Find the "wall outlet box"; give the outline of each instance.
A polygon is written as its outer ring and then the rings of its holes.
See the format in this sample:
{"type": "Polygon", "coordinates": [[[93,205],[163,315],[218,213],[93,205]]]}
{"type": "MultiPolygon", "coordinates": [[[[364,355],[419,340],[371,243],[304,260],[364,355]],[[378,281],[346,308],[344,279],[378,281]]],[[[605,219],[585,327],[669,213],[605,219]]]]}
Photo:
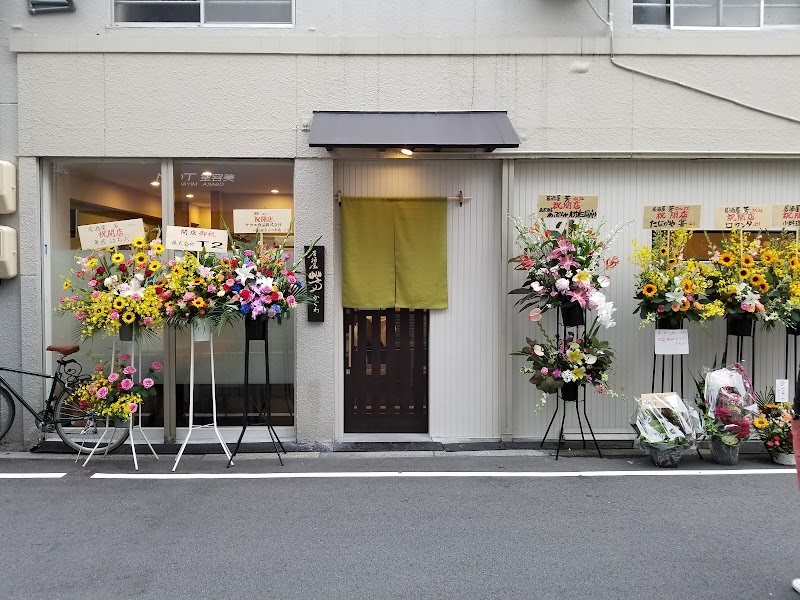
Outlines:
{"type": "Polygon", "coordinates": [[[8,279],[18,276],[18,237],[16,229],[6,226],[0,226],[0,279],[8,279]]]}
{"type": "Polygon", "coordinates": [[[15,212],[17,208],[17,183],[16,168],[13,164],[6,161],[0,161],[0,214],[9,214],[15,212]]]}

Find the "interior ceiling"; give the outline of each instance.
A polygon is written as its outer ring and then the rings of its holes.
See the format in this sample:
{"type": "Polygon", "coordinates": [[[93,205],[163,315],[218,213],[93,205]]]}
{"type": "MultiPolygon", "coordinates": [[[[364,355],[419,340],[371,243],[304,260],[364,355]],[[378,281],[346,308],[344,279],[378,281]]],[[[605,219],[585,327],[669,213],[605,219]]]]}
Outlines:
{"type": "MultiPolygon", "coordinates": [[[[217,191],[234,194],[269,194],[272,189],[278,189],[281,195],[293,195],[293,162],[288,160],[236,160],[222,161],[218,160],[198,161],[175,161],[175,172],[183,174],[179,200],[184,200],[186,194],[193,193],[192,204],[209,206],[210,202],[210,192],[217,191]],[[204,185],[214,183],[200,181],[201,173],[206,171],[223,175],[222,185],[204,185]],[[224,180],[224,175],[233,175],[233,179],[224,180]],[[190,182],[197,182],[197,185],[186,185],[190,182]]],[[[136,190],[142,193],[156,197],[160,196],[160,188],[150,185],[160,174],[160,161],[134,161],[84,162],[61,162],[57,167],[57,171],[75,175],[90,180],[95,178],[136,190]]]]}

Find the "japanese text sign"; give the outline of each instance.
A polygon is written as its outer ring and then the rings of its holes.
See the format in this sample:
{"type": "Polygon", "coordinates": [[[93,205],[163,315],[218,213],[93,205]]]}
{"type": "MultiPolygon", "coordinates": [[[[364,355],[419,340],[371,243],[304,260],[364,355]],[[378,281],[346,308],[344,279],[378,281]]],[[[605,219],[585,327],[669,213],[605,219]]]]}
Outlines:
{"type": "Polygon", "coordinates": [[[701,205],[660,205],[656,206],[644,206],[643,229],[650,229],[669,230],[682,228],[691,229],[696,229],[700,228],[701,205]]]}
{"type": "Polygon", "coordinates": [[[223,253],[227,252],[228,233],[224,230],[196,228],[190,227],[167,226],[164,244],[167,249],[190,251],[198,251],[204,248],[206,251],[216,253],[223,253]]]}
{"type": "Polygon", "coordinates": [[[134,219],[79,226],[78,231],[82,250],[129,245],[137,237],[145,238],[143,219],[134,219]]]}
{"type": "Polygon", "coordinates": [[[312,295],[312,302],[308,306],[308,322],[324,322],[324,246],[314,246],[310,251],[307,245],[304,251],[308,253],[305,258],[306,283],[308,292],[312,295]]]}
{"type": "Polygon", "coordinates": [[[291,227],[292,215],[292,209],[261,209],[257,210],[243,209],[237,209],[233,211],[234,233],[261,233],[265,234],[288,233],[291,227]]]}
{"type": "Polygon", "coordinates": [[[657,329],[655,332],[655,354],[660,355],[670,355],[689,354],[689,347],[688,330],[684,329],[673,330],[663,329],[657,329]]]}
{"type": "Polygon", "coordinates": [[[775,228],[784,228],[789,229],[800,228],[800,205],[788,205],[781,204],[772,206],[772,223],[775,228]]]}
{"type": "Polygon", "coordinates": [[[583,218],[592,219],[597,217],[598,212],[598,196],[574,195],[562,195],[539,195],[537,209],[537,216],[542,218],[565,219],[576,219],[583,218]]]}
{"type": "Polygon", "coordinates": [[[717,206],[715,209],[715,229],[744,229],[755,230],[766,229],[770,227],[770,207],[765,205],[752,205],[748,206],[717,206]]]}

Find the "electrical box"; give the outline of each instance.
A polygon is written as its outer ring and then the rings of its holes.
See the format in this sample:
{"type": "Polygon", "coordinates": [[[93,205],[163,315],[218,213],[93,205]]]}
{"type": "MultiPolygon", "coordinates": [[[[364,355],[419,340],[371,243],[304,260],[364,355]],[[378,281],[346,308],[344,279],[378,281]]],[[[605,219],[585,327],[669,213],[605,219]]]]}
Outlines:
{"type": "Polygon", "coordinates": [[[18,237],[16,229],[6,226],[0,226],[0,279],[8,279],[18,276],[18,237]]]}
{"type": "Polygon", "coordinates": [[[7,214],[14,213],[17,208],[17,196],[16,167],[11,163],[4,161],[0,161],[0,214],[7,214]]]}

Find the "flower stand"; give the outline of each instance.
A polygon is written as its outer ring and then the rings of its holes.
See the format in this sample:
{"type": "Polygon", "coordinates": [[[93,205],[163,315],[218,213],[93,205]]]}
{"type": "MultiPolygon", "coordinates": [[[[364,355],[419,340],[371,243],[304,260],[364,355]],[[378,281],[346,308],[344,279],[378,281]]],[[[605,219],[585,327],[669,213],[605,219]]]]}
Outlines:
{"type": "MultiPolygon", "coordinates": [[[[603,457],[601,452],[586,411],[586,386],[579,386],[576,382],[567,383],[557,392],[556,403],[556,409],[540,444],[540,448],[543,446],[560,410],[563,411],[557,441],[556,460],[558,460],[564,437],[564,430],[566,415],[566,403],[575,402],[576,415],[580,431],[583,448],[586,449],[586,440],[579,407],[580,403],[579,393],[582,389],[583,413],[583,418],[586,422],[588,428],[599,457],[603,457]]],[[[562,323],[562,314],[560,309],[557,314],[557,335],[555,339],[559,339],[559,334],[566,340],[568,327],[584,327],[583,335],[586,335],[586,324],[585,311],[580,311],[584,313],[579,320],[574,314],[570,314],[570,320],[562,323]],[[572,326],[568,323],[578,323],[572,326]]]]}
{"type": "Polygon", "coordinates": [[[264,341],[265,365],[266,404],[266,426],[271,438],[274,449],[281,465],[284,465],[279,452],[286,453],[282,443],[273,427],[271,417],[271,391],[269,367],[269,352],[268,327],[269,319],[263,315],[255,319],[245,317],[245,357],[244,361],[245,377],[245,391],[242,402],[243,427],[229,460],[228,467],[230,467],[238,451],[248,425],[248,403],[250,399],[250,373],[249,369],[250,349],[250,343],[254,341],[264,341]]]}
{"type": "Polygon", "coordinates": [[[189,402],[189,425],[187,435],[178,452],[172,471],[176,470],[186,446],[194,429],[213,428],[228,460],[232,461],[230,452],[222,437],[217,424],[217,412],[214,357],[213,335],[206,324],[206,327],[192,326],[190,333],[190,369],[189,402]],[[194,425],[194,416],[195,344],[202,341],[209,342],[212,401],[212,424],[194,425]]]}
{"type": "Polygon", "coordinates": [[[724,351],[722,359],[722,364],[726,364],[730,362],[742,363],[745,343],[744,338],[749,337],[751,340],[751,358],[752,362],[750,370],[750,376],[752,385],[755,389],[755,370],[754,366],[756,353],[755,352],[755,322],[754,318],[748,315],[728,315],[725,320],[726,322],[726,338],[724,351]],[[735,356],[731,362],[728,358],[729,337],[735,337],[736,341],[735,356]]]}

